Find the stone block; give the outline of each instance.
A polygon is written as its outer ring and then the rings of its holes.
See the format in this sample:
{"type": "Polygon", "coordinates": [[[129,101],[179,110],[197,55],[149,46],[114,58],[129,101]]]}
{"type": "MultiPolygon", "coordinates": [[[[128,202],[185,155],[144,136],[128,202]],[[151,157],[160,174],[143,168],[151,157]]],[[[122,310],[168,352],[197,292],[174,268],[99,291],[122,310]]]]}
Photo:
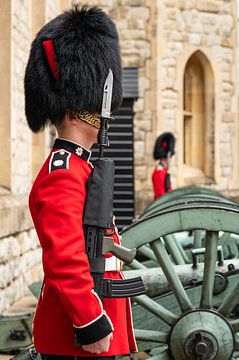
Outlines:
{"type": "Polygon", "coordinates": [[[137,166],[135,169],[135,179],[140,180],[145,180],[147,177],[147,167],[145,166],[137,166]]]}
{"type": "Polygon", "coordinates": [[[16,239],[15,237],[11,236],[0,240],[0,263],[5,263],[10,260],[19,256],[21,250],[19,244],[16,239]]]}
{"type": "Polygon", "coordinates": [[[225,112],[230,112],[231,110],[231,100],[227,98],[223,97],[222,100],[222,111],[225,112]]]}
{"type": "Polygon", "coordinates": [[[143,120],[145,121],[141,121],[138,126],[138,129],[141,130],[145,131],[146,132],[151,131],[152,127],[152,121],[148,120],[143,120]]]}
{"type": "Polygon", "coordinates": [[[168,120],[174,120],[175,122],[176,118],[176,110],[174,109],[164,109],[163,112],[165,120],[165,121],[168,120]]]}
{"type": "Polygon", "coordinates": [[[5,238],[0,240],[0,264],[5,263],[8,261],[8,243],[7,238],[5,238]]]}
{"type": "Polygon", "coordinates": [[[0,196],[0,215],[1,221],[0,234],[0,238],[2,238],[12,234],[18,233],[22,231],[31,229],[33,226],[28,207],[28,198],[26,195],[22,195],[16,196],[11,195],[7,196],[0,196]]]}
{"type": "Polygon", "coordinates": [[[10,272],[10,264],[8,263],[4,265],[0,265],[0,288],[5,288],[12,280],[12,274],[10,272]]]}
{"type": "Polygon", "coordinates": [[[202,40],[202,36],[200,34],[196,33],[196,34],[191,33],[193,34],[189,34],[189,42],[191,45],[198,46],[200,45],[202,40]]]}
{"type": "Polygon", "coordinates": [[[225,14],[232,14],[233,12],[233,7],[231,2],[227,3],[229,2],[222,2],[221,5],[220,13],[225,14]]]}
{"type": "Polygon", "coordinates": [[[232,15],[223,15],[225,16],[221,16],[219,20],[220,20],[219,24],[218,24],[220,27],[222,29],[229,32],[231,31],[234,25],[234,19],[232,15]]]}
{"type": "Polygon", "coordinates": [[[145,110],[143,115],[143,119],[146,120],[152,120],[152,111],[150,110],[145,110]]]}
{"type": "Polygon", "coordinates": [[[221,169],[221,175],[224,177],[229,177],[231,174],[231,167],[225,166],[224,165],[221,169]]]}
{"type": "Polygon", "coordinates": [[[170,58],[164,58],[161,63],[163,67],[175,67],[176,65],[176,59],[172,57],[168,57],[170,58]]]}
{"type": "Polygon", "coordinates": [[[177,106],[177,101],[169,99],[166,99],[162,98],[161,103],[163,109],[175,109],[177,106]]]}
{"type": "Polygon", "coordinates": [[[221,74],[221,80],[223,81],[230,82],[231,80],[231,72],[229,71],[222,71],[221,74]]]}
{"type": "Polygon", "coordinates": [[[175,51],[182,51],[183,49],[183,43],[178,41],[169,41],[167,45],[168,49],[175,51]]]}
{"type": "Polygon", "coordinates": [[[145,21],[145,22],[149,19],[150,15],[150,13],[149,8],[145,7],[130,7],[132,8],[128,8],[128,10],[129,18],[135,20],[135,19],[139,19],[145,21]]]}
{"type": "Polygon", "coordinates": [[[140,58],[141,62],[144,63],[146,59],[150,58],[151,54],[151,50],[149,45],[148,45],[144,47],[140,47],[138,50],[138,51],[140,58]]]}
{"type": "Polygon", "coordinates": [[[175,22],[173,20],[165,19],[164,24],[164,29],[167,30],[175,30],[175,22]]]}
{"type": "Polygon", "coordinates": [[[27,269],[29,269],[33,267],[41,262],[42,252],[41,248],[37,248],[37,249],[30,251],[23,255],[24,259],[25,257],[26,265],[27,269]]]}
{"type": "Polygon", "coordinates": [[[135,113],[140,112],[144,110],[144,98],[140,98],[140,96],[134,103],[134,111],[135,113]]]}
{"type": "Polygon", "coordinates": [[[139,166],[146,165],[146,157],[141,155],[141,156],[136,154],[136,156],[134,162],[134,166],[141,165],[139,166]]]}
{"type": "Polygon", "coordinates": [[[168,9],[166,13],[166,17],[171,20],[175,20],[177,19],[177,15],[179,11],[178,9],[168,9]]]}
{"type": "Polygon", "coordinates": [[[175,0],[164,0],[162,1],[165,6],[170,7],[175,7],[176,5],[176,4],[175,0]]]}
{"type": "Polygon", "coordinates": [[[216,33],[212,33],[208,35],[207,38],[207,45],[211,46],[220,45],[221,40],[220,36],[215,34],[216,33]]]}
{"type": "Polygon", "coordinates": [[[138,128],[134,130],[134,141],[144,141],[145,137],[145,132],[141,130],[138,130],[138,128]]]}
{"type": "Polygon", "coordinates": [[[27,269],[26,253],[24,255],[15,260],[10,264],[12,264],[13,278],[15,279],[19,277],[20,275],[25,273],[27,269]]]}
{"type": "Polygon", "coordinates": [[[233,123],[234,121],[234,114],[230,112],[223,112],[221,117],[223,122],[229,123],[233,123]]]}
{"type": "Polygon", "coordinates": [[[17,237],[11,236],[7,239],[8,243],[8,259],[11,259],[20,256],[21,250],[20,246],[16,238],[17,237]]]}
{"type": "Polygon", "coordinates": [[[146,90],[150,88],[150,83],[149,79],[145,78],[141,78],[140,76],[139,81],[139,95],[140,97],[144,97],[144,94],[146,90]]]}
{"type": "Polygon", "coordinates": [[[234,87],[233,87],[232,83],[223,81],[222,84],[222,91],[228,93],[232,94],[233,92],[234,87]]]}
{"type": "Polygon", "coordinates": [[[142,214],[142,213],[149,204],[153,199],[153,193],[152,188],[146,188],[148,189],[143,188],[143,190],[139,192],[137,192],[138,195],[136,200],[136,204],[137,212],[138,214],[142,214]]]}
{"type": "Polygon", "coordinates": [[[127,29],[128,23],[129,22],[125,19],[120,19],[118,20],[117,21],[117,29],[120,31],[124,29],[127,29]]]}
{"type": "Polygon", "coordinates": [[[144,40],[145,38],[145,31],[141,29],[136,29],[138,30],[132,29],[126,29],[128,30],[123,30],[121,33],[123,41],[124,39],[129,40],[144,40]]]}
{"type": "Polygon", "coordinates": [[[225,72],[229,72],[231,69],[230,63],[226,62],[228,61],[222,60],[221,59],[220,64],[221,71],[225,72]]]}
{"type": "Polygon", "coordinates": [[[218,1],[202,0],[201,0],[196,2],[196,9],[203,12],[212,13],[218,13],[220,10],[220,4],[218,1]]]}
{"type": "Polygon", "coordinates": [[[138,130],[138,125],[140,121],[144,120],[144,112],[140,112],[136,113],[134,117],[135,125],[134,124],[136,130],[137,128],[138,130]]]}
{"type": "Polygon", "coordinates": [[[42,266],[43,265],[39,264],[34,267],[30,269],[24,274],[23,273],[24,281],[26,284],[30,284],[34,282],[36,282],[43,279],[43,271],[42,266]]]}
{"type": "Polygon", "coordinates": [[[135,141],[134,146],[135,155],[143,155],[145,151],[145,145],[144,141],[135,141]]]}
{"type": "Polygon", "coordinates": [[[129,24],[129,29],[143,29],[144,31],[145,27],[145,23],[146,24],[145,20],[139,19],[131,19],[130,21],[129,19],[128,26],[129,24]]]}
{"type": "Polygon", "coordinates": [[[129,6],[133,6],[142,7],[145,5],[145,0],[124,0],[125,5],[129,6]]]}
{"type": "Polygon", "coordinates": [[[231,47],[232,49],[233,45],[233,39],[230,35],[230,34],[224,31],[222,35],[221,33],[221,37],[220,42],[222,46],[227,47],[231,47]]]}
{"type": "Polygon", "coordinates": [[[232,49],[228,48],[222,48],[221,51],[221,59],[222,59],[226,62],[230,64],[233,63],[234,59],[234,54],[232,49]]]}
{"type": "Polygon", "coordinates": [[[165,90],[164,90],[161,92],[162,96],[162,98],[167,99],[175,99],[177,98],[177,94],[176,91],[167,89],[165,90]]]}
{"type": "Polygon", "coordinates": [[[129,56],[124,56],[123,59],[122,63],[123,67],[139,67],[143,66],[143,63],[139,55],[127,55],[129,56]]]}
{"type": "Polygon", "coordinates": [[[15,302],[24,296],[30,293],[29,292],[29,291],[24,283],[24,281],[23,276],[21,276],[4,289],[0,290],[0,313],[2,313],[7,309],[15,302]]]}
{"type": "Polygon", "coordinates": [[[172,78],[168,77],[170,78],[166,78],[164,81],[165,88],[172,89],[175,87],[175,79],[171,77],[172,78]]]}

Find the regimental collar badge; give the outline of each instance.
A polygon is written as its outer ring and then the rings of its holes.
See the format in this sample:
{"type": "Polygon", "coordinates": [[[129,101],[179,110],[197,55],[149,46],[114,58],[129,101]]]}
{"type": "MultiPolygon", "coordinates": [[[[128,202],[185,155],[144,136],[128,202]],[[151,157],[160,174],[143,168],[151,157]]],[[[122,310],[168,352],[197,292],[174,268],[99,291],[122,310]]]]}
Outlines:
{"type": "Polygon", "coordinates": [[[76,143],[65,139],[57,138],[53,146],[54,149],[62,149],[67,151],[77,156],[86,161],[89,161],[91,155],[91,151],[88,150],[76,143]]]}
{"type": "Polygon", "coordinates": [[[83,151],[82,147],[77,147],[75,151],[75,152],[77,156],[81,157],[83,153],[83,151]]]}

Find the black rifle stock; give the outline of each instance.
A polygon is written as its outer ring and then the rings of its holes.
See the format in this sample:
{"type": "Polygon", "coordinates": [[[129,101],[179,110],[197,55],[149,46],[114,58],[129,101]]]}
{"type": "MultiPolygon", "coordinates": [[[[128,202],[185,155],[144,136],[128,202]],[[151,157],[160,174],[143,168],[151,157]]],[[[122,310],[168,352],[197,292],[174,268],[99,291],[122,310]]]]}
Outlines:
{"type": "Polygon", "coordinates": [[[127,249],[114,243],[106,229],[114,229],[113,216],[113,201],[114,179],[114,163],[112,159],[100,158],[94,162],[94,167],[90,175],[88,182],[87,194],[84,211],[83,222],[85,234],[86,248],[90,265],[91,273],[94,279],[95,289],[101,297],[123,297],[139,295],[145,292],[141,278],[137,278],[128,280],[120,280],[121,290],[119,286],[119,281],[104,279],[105,263],[104,254],[109,251],[122,260],[129,263],[134,259],[136,253],[136,249],[127,249]]]}

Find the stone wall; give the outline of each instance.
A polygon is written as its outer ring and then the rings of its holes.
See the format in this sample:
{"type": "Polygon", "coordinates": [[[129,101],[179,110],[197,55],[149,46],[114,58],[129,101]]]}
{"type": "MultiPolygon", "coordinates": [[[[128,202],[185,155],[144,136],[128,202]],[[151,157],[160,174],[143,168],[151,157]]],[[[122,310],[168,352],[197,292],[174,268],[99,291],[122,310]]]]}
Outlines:
{"type": "Polygon", "coordinates": [[[236,75],[237,53],[237,37],[236,0],[223,0],[211,1],[181,0],[177,2],[170,0],[159,1],[158,20],[164,19],[162,26],[158,28],[158,36],[161,40],[158,50],[157,70],[160,71],[157,89],[160,106],[158,110],[158,118],[161,124],[158,125],[158,130],[169,130],[175,132],[177,139],[177,152],[174,169],[175,177],[175,186],[185,184],[184,177],[185,169],[183,163],[183,131],[182,127],[183,117],[182,99],[183,87],[183,77],[185,65],[190,57],[194,52],[199,51],[205,56],[212,69],[214,80],[213,87],[215,102],[215,107],[213,115],[214,131],[212,135],[214,163],[214,178],[212,183],[213,187],[228,193],[238,192],[238,108],[236,75]]]}
{"type": "MultiPolygon", "coordinates": [[[[98,1],[90,0],[89,4],[102,6],[116,22],[120,34],[120,38],[123,66],[128,67],[139,67],[139,97],[134,106],[135,114],[134,118],[135,200],[137,213],[141,212],[152,198],[152,189],[151,176],[154,165],[152,154],[155,139],[162,131],[172,131],[177,137],[176,156],[172,162],[173,187],[183,186],[191,183],[214,187],[230,195],[238,193],[239,162],[238,157],[238,121],[236,72],[237,24],[236,0],[203,1],[191,0],[164,0],[160,1],[144,0],[120,0],[114,1],[102,0],[98,1]],[[207,63],[207,67],[212,69],[213,83],[207,82],[207,86],[213,86],[212,102],[215,107],[207,116],[206,121],[207,130],[204,141],[210,142],[206,155],[205,162],[213,174],[209,180],[200,170],[185,166],[183,160],[183,83],[185,66],[191,55],[197,51],[201,53],[207,63]]],[[[205,66],[205,77],[209,71],[205,66]]]]}
{"type": "MultiPolygon", "coordinates": [[[[9,7],[1,10],[5,10],[2,26],[9,26],[10,41],[8,46],[3,46],[4,51],[9,51],[9,55],[5,57],[9,61],[10,69],[7,80],[10,86],[5,107],[9,106],[1,115],[4,119],[5,123],[0,119],[0,124],[5,126],[5,132],[0,132],[1,140],[4,144],[3,152],[10,150],[10,158],[6,159],[9,165],[9,180],[6,176],[0,184],[0,217],[1,221],[0,232],[0,314],[14,302],[29,292],[27,285],[42,278],[41,259],[41,252],[38,239],[31,220],[28,208],[28,195],[32,180],[32,136],[27,126],[24,111],[24,94],[23,83],[25,68],[32,38],[32,5],[30,0],[12,0],[9,7]]],[[[44,16],[48,21],[59,13],[60,4],[59,0],[45,2],[44,16]]],[[[4,64],[0,61],[0,81],[6,74],[4,64]]],[[[45,138],[49,139],[48,133],[45,138]]]]}
{"type": "Polygon", "coordinates": [[[12,45],[11,50],[12,67],[11,72],[11,152],[11,190],[13,194],[25,194],[28,192],[30,185],[31,157],[31,134],[27,126],[24,109],[24,93],[23,89],[24,83],[24,75],[27,58],[25,53],[29,53],[29,36],[31,31],[29,15],[30,9],[28,0],[12,1],[11,12],[11,41],[12,45]]]}

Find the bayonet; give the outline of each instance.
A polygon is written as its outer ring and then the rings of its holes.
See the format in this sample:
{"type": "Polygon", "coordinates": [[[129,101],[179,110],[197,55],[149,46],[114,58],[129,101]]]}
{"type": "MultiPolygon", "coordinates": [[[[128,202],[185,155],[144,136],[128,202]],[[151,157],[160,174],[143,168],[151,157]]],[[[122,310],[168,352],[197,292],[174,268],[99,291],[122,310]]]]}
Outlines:
{"type": "Polygon", "coordinates": [[[102,106],[101,117],[104,118],[109,118],[110,120],[111,114],[111,103],[112,99],[113,81],[113,74],[111,69],[109,69],[109,72],[104,85],[103,97],[102,106]]]}
{"type": "Polygon", "coordinates": [[[112,99],[113,81],[113,74],[111,69],[109,69],[109,72],[104,85],[101,116],[100,121],[100,129],[98,135],[98,144],[100,147],[99,157],[102,158],[104,149],[105,146],[109,146],[109,142],[107,132],[109,126],[108,124],[110,119],[112,119],[111,116],[111,103],[112,99]]]}

